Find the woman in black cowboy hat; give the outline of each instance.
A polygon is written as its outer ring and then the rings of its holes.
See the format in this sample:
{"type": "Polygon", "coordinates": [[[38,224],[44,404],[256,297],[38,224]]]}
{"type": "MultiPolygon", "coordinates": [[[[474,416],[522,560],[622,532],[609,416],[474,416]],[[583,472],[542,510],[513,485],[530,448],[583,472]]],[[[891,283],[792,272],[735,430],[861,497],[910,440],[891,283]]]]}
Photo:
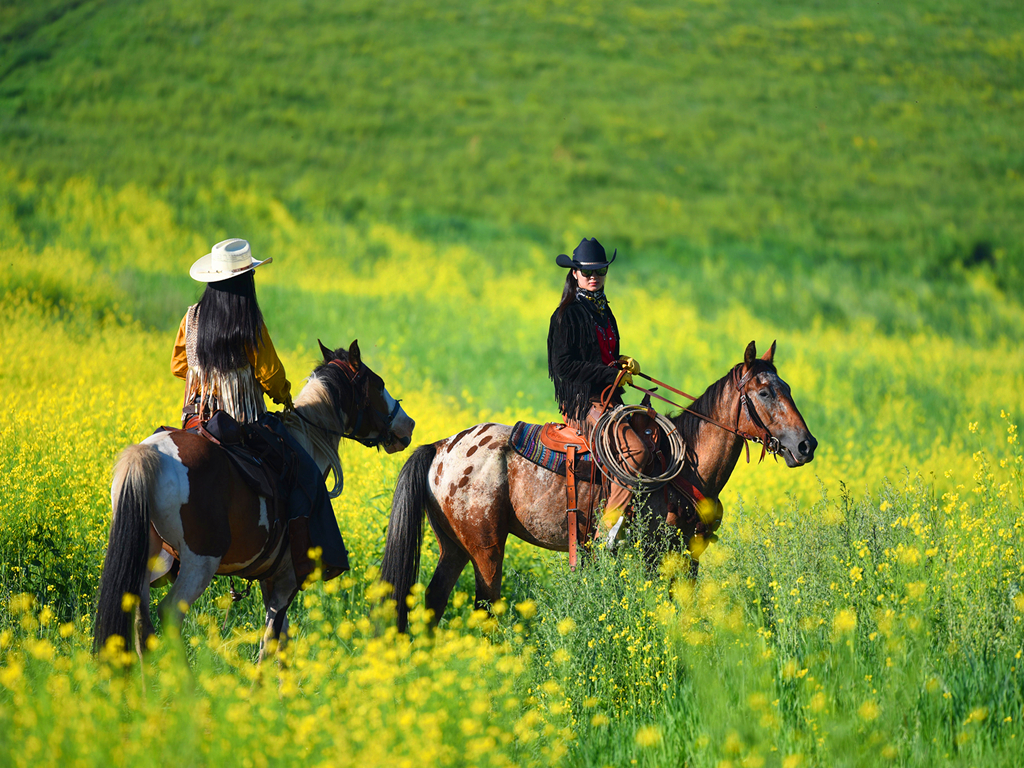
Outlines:
{"type": "MultiPolygon", "coordinates": [[[[567,423],[589,439],[593,429],[603,412],[601,404],[602,393],[614,383],[620,371],[626,369],[623,383],[631,383],[632,375],[640,372],[639,364],[632,357],[620,356],[618,326],[604,293],[608,268],[615,261],[617,250],[609,261],[604,249],[595,238],[582,240],[570,257],[562,253],[555,259],[558,266],[569,269],[559,306],[551,317],[548,339],[549,376],[554,383],[556,399],[567,423]]],[[[636,475],[650,457],[642,440],[629,426],[620,428],[618,443],[622,462],[636,475]]],[[[604,517],[606,524],[616,533],[632,496],[631,489],[613,482],[604,517]]],[[[611,406],[622,404],[620,388],[612,395],[611,406]]]]}

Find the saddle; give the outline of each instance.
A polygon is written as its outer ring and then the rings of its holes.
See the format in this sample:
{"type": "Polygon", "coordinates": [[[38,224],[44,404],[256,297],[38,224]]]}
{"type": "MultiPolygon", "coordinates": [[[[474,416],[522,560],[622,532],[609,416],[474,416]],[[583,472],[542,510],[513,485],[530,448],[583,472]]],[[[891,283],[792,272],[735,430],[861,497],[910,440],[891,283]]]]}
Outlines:
{"type": "MultiPolygon", "coordinates": [[[[609,477],[603,472],[586,436],[566,423],[550,423],[535,425],[518,422],[513,428],[509,443],[515,452],[536,464],[566,477],[566,494],[567,526],[569,541],[569,563],[572,570],[577,566],[579,542],[588,540],[597,534],[594,512],[596,502],[607,500],[611,485],[609,477]],[[601,490],[597,498],[592,494],[587,510],[581,510],[578,504],[577,481],[581,476],[590,484],[601,483],[601,490]]],[[[652,462],[658,462],[665,466],[665,460],[660,448],[660,431],[655,420],[645,414],[635,414],[629,424],[644,442],[652,462]]]]}
{"type": "MultiPolygon", "coordinates": [[[[182,431],[188,431],[203,437],[223,449],[236,470],[250,488],[259,495],[271,499],[277,499],[279,490],[290,474],[291,463],[288,459],[286,446],[274,444],[282,441],[267,439],[266,430],[244,427],[224,411],[216,411],[207,421],[201,421],[198,416],[189,417],[182,431]]],[[[160,431],[178,431],[170,427],[162,427],[160,431]]]]}
{"type": "MultiPolygon", "coordinates": [[[[189,432],[200,436],[221,448],[240,477],[253,492],[267,500],[271,529],[267,545],[263,554],[241,571],[231,574],[243,578],[257,578],[275,569],[287,550],[282,544],[287,531],[289,535],[295,572],[300,586],[314,567],[307,554],[310,545],[308,527],[304,518],[290,521],[287,509],[287,491],[294,483],[294,461],[290,456],[291,451],[278,436],[270,430],[241,424],[224,411],[215,411],[208,420],[202,421],[198,415],[189,416],[182,429],[162,425],[156,432],[189,432]]],[[[178,560],[178,553],[171,551],[173,556],[178,560]]]]}
{"type": "Polygon", "coordinates": [[[585,436],[573,428],[563,423],[546,423],[540,428],[539,439],[542,445],[553,451],[566,454],[571,447],[577,454],[590,453],[590,446],[585,436]]]}
{"type": "Polygon", "coordinates": [[[565,423],[532,424],[516,422],[509,439],[509,446],[520,456],[556,474],[566,476],[566,486],[570,565],[574,568],[577,560],[577,546],[579,540],[589,538],[596,529],[593,523],[594,494],[588,508],[583,514],[578,507],[576,480],[578,476],[588,477],[591,484],[601,483],[600,496],[606,499],[610,485],[600,470],[585,436],[565,423]]]}

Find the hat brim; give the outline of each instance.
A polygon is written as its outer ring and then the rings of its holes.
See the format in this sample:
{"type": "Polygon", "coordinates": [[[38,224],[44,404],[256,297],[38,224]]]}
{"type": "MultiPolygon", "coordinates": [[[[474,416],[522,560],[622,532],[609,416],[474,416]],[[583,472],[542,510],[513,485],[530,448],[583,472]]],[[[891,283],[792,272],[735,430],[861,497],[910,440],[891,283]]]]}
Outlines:
{"type": "Polygon", "coordinates": [[[248,266],[229,271],[211,271],[213,253],[209,253],[197,260],[190,269],[189,273],[191,278],[197,281],[206,283],[222,281],[247,273],[262,265],[272,263],[272,257],[261,261],[253,259],[248,266]]]}
{"type": "Polygon", "coordinates": [[[556,264],[564,268],[594,270],[604,268],[610,265],[615,259],[617,255],[617,249],[616,249],[611,260],[598,262],[589,262],[583,263],[565,254],[561,254],[556,257],[556,264]]]}

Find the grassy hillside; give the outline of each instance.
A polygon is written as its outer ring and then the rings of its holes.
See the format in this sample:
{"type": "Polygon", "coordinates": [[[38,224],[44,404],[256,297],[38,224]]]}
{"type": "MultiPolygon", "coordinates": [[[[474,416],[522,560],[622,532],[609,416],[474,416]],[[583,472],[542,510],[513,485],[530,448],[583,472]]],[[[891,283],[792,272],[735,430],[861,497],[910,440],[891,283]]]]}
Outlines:
{"type": "Polygon", "coordinates": [[[943,277],[966,261],[986,264],[1004,288],[1019,287],[1024,160],[1015,137],[1023,111],[1024,45],[1016,2],[899,4],[792,2],[517,2],[447,7],[415,2],[157,2],[6,3],[0,73],[0,158],[36,179],[87,176],[117,186],[130,182],[165,191],[178,214],[202,231],[221,231],[236,223],[205,212],[197,196],[215,180],[278,198],[297,216],[398,218],[442,238],[517,231],[550,248],[592,231],[634,253],[643,248],[680,256],[690,247],[735,242],[780,246],[787,259],[801,253],[809,266],[839,257],[879,270],[943,277]]]}

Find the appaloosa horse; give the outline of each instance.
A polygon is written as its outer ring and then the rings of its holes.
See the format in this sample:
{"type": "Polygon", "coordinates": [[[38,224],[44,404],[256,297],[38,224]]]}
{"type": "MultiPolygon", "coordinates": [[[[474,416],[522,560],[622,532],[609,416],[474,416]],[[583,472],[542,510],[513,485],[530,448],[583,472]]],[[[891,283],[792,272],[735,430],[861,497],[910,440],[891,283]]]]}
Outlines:
{"type": "MultiPolygon", "coordinates": [[[[180,564],[171,590],[160,604],[161,616],[181,619],[181,606],[193,603],[217,574],[234,574],[259,580],[266,610],[266,627],[260,658],[270,638],[287,639],[287,609],[299,590],[288,539],[287,519],[242,479],[221,447],[192,432],[163,431],[124,449],[114,469],[112,487],[113,518],[101,581],[94,635],[94,650],[101,650],[113,634],[129,639],[132,606],[134,602],[136,641],[140,655],[153,628],[149,615],[150,584],[169,573],[175,560],[166,550],[176,553],[180,564]]],[[[407,448],[415,424],[388,392],[382,379],[361,361],[357,341],[348,349],[329,350],[320,344],[324,362],[315,369],[295,401],[294,411],[282,414],[282,422],[325,474],[332,469],[335,476],[331,499],[340,494],[343,481],[337,446],[343,436],[370,446],[382,446],[389,454],[407,448]]]]}
{"type": "MultiPolygon", "coordinates": [[[[512,427],[490,423],[476,425],[444,440],[418,448],[401,470],[395,491],[380,578],[391,586],[397,603],[399,628],[404,631],[407,621],[406,596],[418,577],[423,513],[427,515],[440,545],[440,559],[425,596],[435,622],[441,618],[457,579],[468,562],[473,562],[478,606],[499,600],[506,538],[510,533],[538,547],[559,551],[568,550],[565,478],[529,461],[508,448],[512,427]]],[[[761,358],[756,358],[755,343],[749,343],[743,361],[707,390],[688,410],[707,416],[707,420],[685,411],[671,420],[682,435],[688,455],[678,484],[692,491],[687,498],[673,489],[649,496],[650,519],[658,526],[667,521],[689,545],[695,562],[721,518],[721,506],[717,499],[730,476],[745,445],[743,435],[757,434],[764,441],[773,443],[790,468],[811,462],[817,444],[792,399],[789,386],[778,376],[773,362],[775,345],[761,358]],[[693,498],[703,495],[711,505],[693,503],[693,498]],[[710,518],[703,508],[711,506],[710,518]],[[699,547],[691,546],[702,536],[699,547]]],[[[601,485],[579,481],[578,508],[593,508],[601,485]]]]}

